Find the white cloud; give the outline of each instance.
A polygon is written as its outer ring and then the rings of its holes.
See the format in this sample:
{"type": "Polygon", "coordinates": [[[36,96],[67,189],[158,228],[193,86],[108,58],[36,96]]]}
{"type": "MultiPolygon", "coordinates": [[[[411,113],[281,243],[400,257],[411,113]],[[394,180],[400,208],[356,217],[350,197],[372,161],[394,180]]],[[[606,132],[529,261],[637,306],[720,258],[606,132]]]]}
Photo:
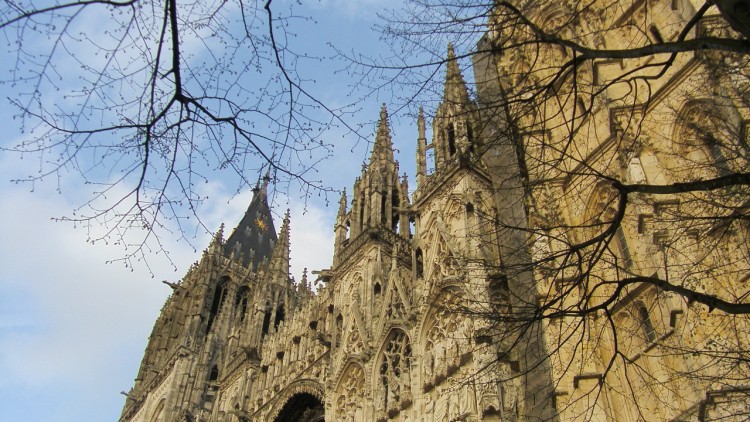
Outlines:
{"type": "MultiPolygon", "coordinates": [[[[5,186],[2,190],[4,200],[0,203],[0,231],[5,239],[0,244],[0,369],[4,375],[0,380],[0,408],[4,409],[1,419],[16,420],[84,420],[83,414],[103,415],[114,420],[124,399],[118,393],[131,387],[148,333],[169,290],[142,265],[130,270],[119,264],[104,264],[108,260],[123,254],[122,248],[87,244],[85,230],[76,230],[69,224],[52,222],[49,218],[67,213],[72,206],[60,195],[50,195],[43,190],[31,194],[24,186],[5,186]],[[25,413],[32,397],[56,397],[60,407],[34,408],[33,417],[25,413]],[[91,408],[82,409],[79,394],[84,394],[91,408]],[[20,415],[20,419],[8,415],[20,415]]],[[[183,245],[168,245],[175,262],[188,262],[193,251],[183,245]]],[[[169,263],[157,256],[149,262],[155,275],[174,274],[169,263]]]]}
{"type": "MultiPolygon", "coordinates": [[[[304,268],[310,271],[324,269],[330,266],[333,254],[333,232],[335,215],[337,210],[335,206],[323,207],[311,202],[306,204],[299,199],[279,196],[276,201],[280,204],[287,204],[291,214],[290,223],[290,247],[291,273],[299,282],[304,268]]],[[[315,277],[309,274],[311,283],[315,277]]]]}

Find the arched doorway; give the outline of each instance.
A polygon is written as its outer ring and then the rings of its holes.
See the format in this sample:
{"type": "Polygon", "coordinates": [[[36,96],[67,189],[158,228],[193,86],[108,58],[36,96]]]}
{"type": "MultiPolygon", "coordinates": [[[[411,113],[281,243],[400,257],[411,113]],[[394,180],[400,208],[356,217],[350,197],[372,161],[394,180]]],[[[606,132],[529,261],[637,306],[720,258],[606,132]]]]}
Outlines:
{"type": "Polygon", "coordinates": [[[307,393],[300,393],[291,397],[285,404],[275,419],[275,422],[323,422],[325,412],[323,404],[318,398],[311,394],[307,393]]]}

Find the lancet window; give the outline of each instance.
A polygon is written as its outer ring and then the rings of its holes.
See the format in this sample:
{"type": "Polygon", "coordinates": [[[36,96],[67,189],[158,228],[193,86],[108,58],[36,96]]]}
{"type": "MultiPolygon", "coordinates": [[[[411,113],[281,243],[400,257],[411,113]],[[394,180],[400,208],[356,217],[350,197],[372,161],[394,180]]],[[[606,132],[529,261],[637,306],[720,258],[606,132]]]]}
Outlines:
{"type": "Polygon", "coordinates": [[[227,292],[228,277],[222,277],[217,284],[215,288],[213,297],[209,311],[209,313],[206,331],[210,331],[214,321],[220,310],[226,296],[227,292]]]}
{"type": "MultiPolygon", "coordinates": [[[[601,183],[595,187],[588,201],[586,213],[587,217],[583,224],[590,227],[590,231],[589,236],[598,234],[608,229],[610,224],[614,224],[617,217],[617,213],[618,193],[603,183],[601,183]]],[[[612,240],[608,245],[613,257],[617,260],[616,265],[624,269],[630,269],[632,266],[632,257],[627,238],[622,226],[622,222],[617,222],[619,223],[615,230],[612,240]]]]}
{"type": "Polygon", "coordinates": [[[416,277],[419,278],[423,278],[424,274],[424,258],[423,253],[421,248],[417,248],[415,251],[415,263],[416,277]]]}
{"type": "Polygon", "coordinates": [[[656,339],[656,332],[648,310],[645,305],[641,302],[637,303],[638,317],[639,315],[641,329],[644,340],[650,343],[654,342],[656,339]]]}
{"type": "Polygon", "coordinates": [[[456,152],[456,141],[454,124],[451,121],[447,126],[446,132],[447,132],[448,147],[449,151],[449,156],[453,156],[456,152]]]}
{"type": "Polygon", "coordinates": [[[274,329],[278,328],[279,324],[285,319],[285,310],[283,302],[282,304],[281,304],[277,307],[274,324],[274,329]]]}
{"type": "Polygon", "coordinates": [[[242,286],[239,290],[236,296],[235,303],[235,319],[241,323],[245,320],[248,309],[248,302],[249,290],[246,286],[242,286]]]}
{"type": "Polygon", "coordinates": [[[262,327],[262,335],[264,336],[268,334],[270,329],[272,310],[270,303],[271,302],[266,302],[266,304],[263,322],[262,327]]]}

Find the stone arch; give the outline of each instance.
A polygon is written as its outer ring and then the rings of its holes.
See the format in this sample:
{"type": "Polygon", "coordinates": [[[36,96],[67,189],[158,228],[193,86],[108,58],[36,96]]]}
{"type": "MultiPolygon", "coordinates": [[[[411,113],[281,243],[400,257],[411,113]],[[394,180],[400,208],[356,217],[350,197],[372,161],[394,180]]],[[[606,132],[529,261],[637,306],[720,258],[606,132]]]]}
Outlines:
{"type": "Polygon", "coordinates": [[[664,334],[670,327],[670,309],[667,297],[667,293],[662,290],[655,287],[651,287],[644,292],[642,296],[642,300],[646,306],[653,326],[658,335],[664,334]]]}
{"type": "Polygon", "coordinates": [[[402,327],[392,327],[389,331],[379,349],[373,370],[373,380],[372,384],[375,409],[375,420],[381,421],[392,419],[404,409],[410,406],[414,400],[411,389],[411,376],[412,348],[410,337],[402,327]]]}
{"type": "Polygon", "coordinates": [[[558,30],[561,27],[567,27],[567,25],[562,25],[561,20],[565,19],[566,14],[562,4],[559,2],[550,2],[544,7],[537,8],[535,13],[533,15],[533,20],[539,27],[554,31],[558,30]]]}
{"type": "MultiPolygon", "coordinates": [[[[536,25],[548,32],[558,36],[562,39],[574,40],[578,38],[573,28],[581,25],[570,25],[571,14],[566,6],[561,2],[548,2],[532,13],[532,19],[536,25]]],[[[556,43],[541,43],[534,46],[532,54],[540,54],[535,59],[542,60],[547,63],[554,63],[559,66],[565,61],[569,60],[571,54],[566,47],[556,43]]],[[[583,65],[580,70],[586,69],[589,66],[583,65]]]]}
{"type": "Polygon", "coordinates": [[[324,389],[317,381],[308,379],[296,381],[290,384],[278,395],[276,400],[268,417],[267,421],[280,422],[322,422],[324,413],[325,397],[324,389]],[[306,413],[307,409],[312,411],[306,413]]]}
{"type": "MultiPolygon", "coordinates": [[[[591,191],[585,203],[585,209],[581,216],[580,225],[589,226],[593,226],[596,224],[605,224],[612,221],[615,217],[617,212],[617,205],[618,193],[610,184],[605,181],[599,181],[592,186],[591,191]]],[[[592,227],[594,230],[601,231],[598,227],[592,227]]]]}
{"type": "Polygon", "coordinates": [[[162,397],[158,402],[148,421],[151,422],[163,422],[165,415],[165,410],[166,398],[162,397]]]}
{"type": "MultiPolygon", "coordinates": [[[[730,172],[732,163],[737,157],[738,152],[732,146],[731,139],[739,139],[742,134],[739,115],[733,106],[718,104],[715,100],[705,99],[694,99],[684,103],[677,113],[673,127],[672,138],[673,149],[686,169],[674,169],[685,176],[690,177],[725,175],[730,172]]],[[[734,142],[735,146],[740,143],[734,142]]]]}
{"type": "MultiPolygon", "coordinates": [[[[606,181],[600,181],[594,185],[586,202],[585,208],[578,226],[582,228],[583,239],[589,239],[600,234],[611,227],[617,218],[619,197],[620,193],[616,190],[606,181]]],[[[624,228],[624,218],[617,226],[611,240],[607,246],[614,260],[613,264],[623,269],[630,269],[633,263],[633,258],[624,228]]]]}
{"type": "Polygon", "coordinates": [[[365,420],[364,413],[362,406],[366,401],[367,393],[366,372],[363,366],[359,361],[353,360],[349,360],[345,365],[339,376],[335,386],[332,406],[333,408],[333,418],[338,421],[352,421],[359,422],[365,420]]]}

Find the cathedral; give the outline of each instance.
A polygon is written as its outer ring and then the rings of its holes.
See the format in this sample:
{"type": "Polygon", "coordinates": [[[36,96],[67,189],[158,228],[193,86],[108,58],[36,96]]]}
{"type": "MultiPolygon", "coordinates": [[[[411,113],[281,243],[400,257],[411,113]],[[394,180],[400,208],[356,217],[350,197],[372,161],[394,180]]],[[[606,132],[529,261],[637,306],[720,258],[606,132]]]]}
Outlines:
{"type": "MultiPolygon", "coordinates": [[[[497,5],[473,57],[474,90],[468,88],[452,47],[448,51],[442,100],[428,123],[421,109],[416,124],[416,188],[410,188],[395,159],[386,106],[382,106],[369,159],[350,191],[342,193],[334,230],[334,254],[329,264],[296,282],[289,274],[291,215],[274,222],[267,197],[268,176],[258,183],[245,215],[228,237],[220,228],[198,262],[176,283],[155,324],[133,388],[129,391],[120,421],[538,421],[742,420],[750,417],[750,325],[746,302],[750,269],[747,183],[724,189],[732,175],[748,174],[747,124],[750,120],[746,101],[747,81],[719,71],[713,61],[727,62],[726,57],[697,52],[673,57],[657,77],[649,73],[662,57],[593,58],[562,78],[577,84],[567,92],[552,64],[574,60],[568,51],[551,44],[533,49],[525,39],[531,32],[511,31],[507,14],[497,5]],[[536,62],[551,64],[535,71],[536,62]]],[[[635,0],[578,10],[575,2],[519,2],[518,9],[540,28],[564,28],[568,39],[603,50],[669,42],[686,36],[733,36],[722,19],[689,0],[635,0]],[[578,19],[573,28],[563,22],[574,8],[578,19]]]]}

